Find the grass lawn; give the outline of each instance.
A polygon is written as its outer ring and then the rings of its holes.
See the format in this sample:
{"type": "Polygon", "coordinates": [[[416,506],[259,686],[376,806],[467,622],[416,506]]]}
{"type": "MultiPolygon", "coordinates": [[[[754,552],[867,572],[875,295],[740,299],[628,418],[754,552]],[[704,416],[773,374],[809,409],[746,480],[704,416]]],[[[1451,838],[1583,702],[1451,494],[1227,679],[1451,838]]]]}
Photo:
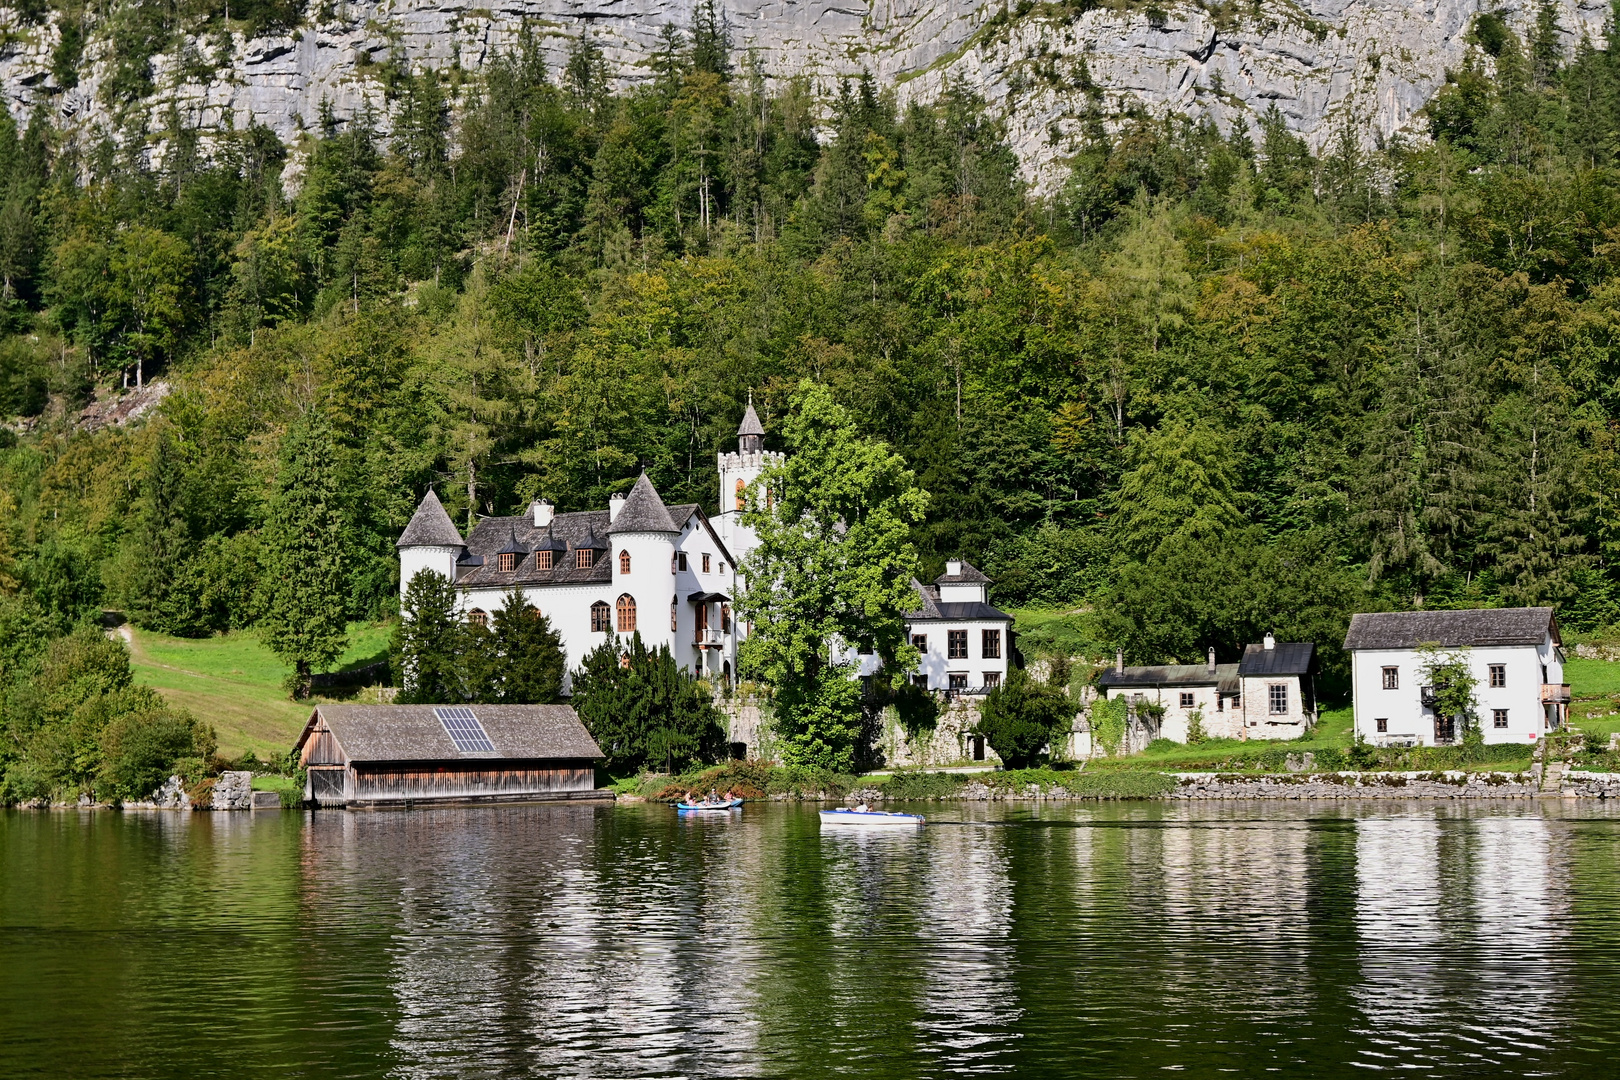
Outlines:
{"type": "MultiPolygon", "coordinates": [[[[289,670],[252,634],[239,632],[202,639],[178,638],[126,626],[119,629],[129,645],[136,681],[157,689],[168,700],[187,709],[216,728],[221,755],[233,758],[251,750],[262,759],[286,753],[292,746],[315,703],[338,699],[316,697],[307,702],[293,702],[281,685],[289,670]]],[[[386,657],[391,624],[355,624],[349,626],[350,646],[340,660],[339,668],[360,667],[386,657]]]]}
{"type": "Polygon", "coordinates": [[[1006,610],[1014,617],[1014,631],[1018,636],[1020,651],[1030,658],[1056,655],[1081,656],[1099,656],[1105,649],[1090,637],[1086,623],[1086,613],[1078,609],[1023,608],[1006,610]]]}
{"type": "Polygon", "coordinates": [[[1572,724],[1587,734],[1604,737],[1620,729],[1620,663],[1596,659],[1570,657],[1564,664],[1565,679],[1570,683],[1573,700],[1570,711],[1572,724]]]}

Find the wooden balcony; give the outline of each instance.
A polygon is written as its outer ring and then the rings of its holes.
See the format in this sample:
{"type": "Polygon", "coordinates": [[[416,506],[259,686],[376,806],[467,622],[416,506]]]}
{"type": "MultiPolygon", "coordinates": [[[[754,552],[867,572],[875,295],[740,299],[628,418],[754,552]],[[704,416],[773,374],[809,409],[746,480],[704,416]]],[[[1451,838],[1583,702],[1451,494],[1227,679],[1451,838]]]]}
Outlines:
{"type": "Polygon", "coordinates": [[[1549,684],[1541,685],[1540,692],[1540,699],[1543,704],[1568,704],[1571,700],[1571,688],[1569,684],[1549,684]]]}

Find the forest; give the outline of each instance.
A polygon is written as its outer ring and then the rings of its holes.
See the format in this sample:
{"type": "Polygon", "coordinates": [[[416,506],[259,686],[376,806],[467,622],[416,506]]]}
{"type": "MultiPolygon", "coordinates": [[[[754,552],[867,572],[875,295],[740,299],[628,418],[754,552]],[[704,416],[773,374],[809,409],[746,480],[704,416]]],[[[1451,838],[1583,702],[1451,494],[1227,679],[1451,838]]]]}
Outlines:
{"type": "Polygon", "coordinates": [[[999,606],[1080,612],[1090,652],[1153,661],[1235,655],[1264,632],[1321,644],[1331,682],[1353,610],[1553,603],[1565,628],[1594,632],[1620,622],[1620,395],[1620,36],[1564,49],[1551,6],[1523,38],[1491,14],[1475,21],[1468,58],[1426,109],[1425,131],[1369,150],[1353,118],[1316,154],[1274,112],[1227,132],[1179,116],[1104,115],[1100,95],[1066,185],[1048,196],[1027,189],[1000,127],[970,86],[955,84],[935,103],[899,105],[898,89],[863,76],[821,96],[803,81],[768,82],[708,3],[685,32],[669,31],[642,86],[616,91],[597,45],[580,37],[562,70],[548,70],[531,35],[478,72],[381,65],[371,72],[387,111],[321,122],[290,150],[266,130],[160,130],[94,144],[64,139],[41,117],[0,116],[0,669],[10,755],[44,719],[24,687],[57,639],[109,608],[167,634],[202,635],[259,625],[290,556],[267,548],[264,529],[297,459],[282,443],[318,416],[330,499],[321,505],[342,552],[326,569],[353,619],[388,617],[399,603],[394,541],[430,485],[463,526],[544,496],[566,510],[600,506],[646,469],[666,500],[718,504],[713,454],[728,448],[749,393],[771,432],[802,379],[813,379],[905,460],[930,498],[912,538],[925,580],[961,555],[990,573],[999,606]],[[141,423],[96,426],[80,420],[85,405],[147,390],[156,379],[170,391],[141,423]]]}

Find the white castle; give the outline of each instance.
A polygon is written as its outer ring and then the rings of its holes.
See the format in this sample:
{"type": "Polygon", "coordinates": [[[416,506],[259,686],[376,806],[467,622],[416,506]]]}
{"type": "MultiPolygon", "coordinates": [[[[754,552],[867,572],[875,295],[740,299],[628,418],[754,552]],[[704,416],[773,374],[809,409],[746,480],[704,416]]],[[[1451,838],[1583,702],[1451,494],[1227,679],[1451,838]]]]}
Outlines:
{"type": "MultiPolygon", "coordinates": [[[[741,521],[747,488],[784,455],[763,449],[764,430],[750,400],[737,433],[738,451],[717,454],[722,511],[712,521],[696,503],[667,506],[644,473],[626,496],[612,496],[606,509],[560,514],[545,500],[535,500],[525,515],[482,518],[464,540],[433,491],[427,492],[398,542],[401,590],[422,570],[435,570],[454,583],[462,615],[473,622],[487,622],[515,586],[561,636],[569,672],[611,633],[624,637],[638,631],[649,649],[668,645],[678,664],[693,674],[730,684],[736,680],[739,628],[731,604],[745,584],[739,565],[758,545],[757,535],[741,521]]],[[[912,580],[919,606],[908,615],[912,643],[920,648],[921,667],[912,680],[936,691],[981,692],[1004,679],[1012,654],[1011,617],[988,604],[989,579],[966,562],[952,560],[931,586],[912,580]]],[[[877,657],[842,648],[840,658],[852,662],[863,677],[876,670],[877,657]]]]}
{"type": "Polygon", "coordinates": [[[729,683],[735,679],[738,626],[731,607],[742,580],[737,566],[758,543],[753,531],[740,523],[744,492],[780,454],[763,450],[763,428],[750,400],[738,431],[739,451],[717,455],[723,511],[713,523],[697,504],[667,506],[644,473],[626,496],[614,495],[605,510],[555,514],[552,504],[537,498],[523,516],[481,518],[465,540],[431,489],[397,542],[402,593],[421,570],[435,570],[455,584],[460,612],[472,622],[486,622],[514,587],[549,620],[561,638],[569,672],[612,632],[625,637],[637,631],[649,649],[667,644],[680,666],[695,674],[729,683]]]}

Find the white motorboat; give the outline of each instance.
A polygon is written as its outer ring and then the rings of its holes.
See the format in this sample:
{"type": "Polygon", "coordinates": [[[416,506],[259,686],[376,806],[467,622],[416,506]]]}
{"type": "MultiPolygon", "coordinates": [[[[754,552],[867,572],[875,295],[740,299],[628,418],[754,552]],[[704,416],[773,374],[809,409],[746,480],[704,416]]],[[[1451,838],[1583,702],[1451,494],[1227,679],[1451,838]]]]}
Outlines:
{"type": "Polygon", "coordinates": [[[875,811],[863,804],[853,808],[847,807],[820,811],[820,819],[823,825],[862,826],[923,826],[926,820],[922,815],[893,812],[875,811]]]}

